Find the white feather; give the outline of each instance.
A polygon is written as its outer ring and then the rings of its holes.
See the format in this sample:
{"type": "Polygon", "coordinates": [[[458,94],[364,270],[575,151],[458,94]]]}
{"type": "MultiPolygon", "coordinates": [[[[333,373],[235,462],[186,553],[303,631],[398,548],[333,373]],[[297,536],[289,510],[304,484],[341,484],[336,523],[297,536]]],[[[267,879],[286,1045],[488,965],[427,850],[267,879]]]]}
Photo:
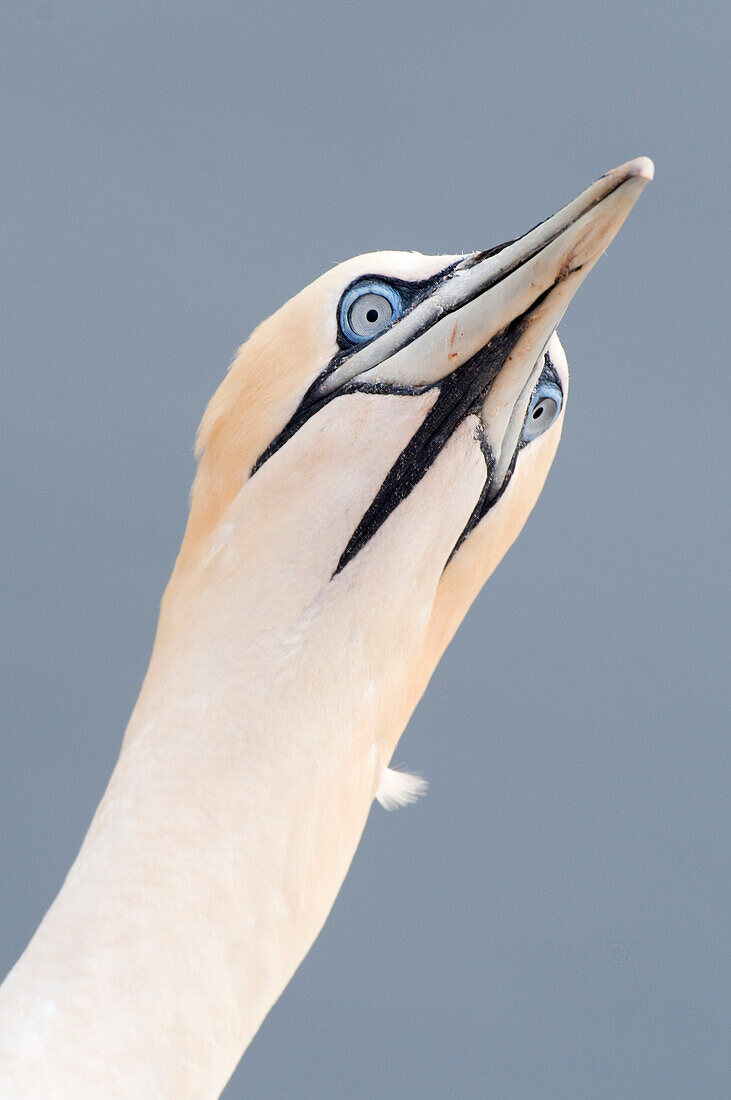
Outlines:
{"type": "Polygon", "coordinates": [[[391,810],[413,803],[428,790],[428,783],[423,777],[413,774],[398,771],[391,768],[383,767],[378,788],[375,797],[382,807],[387,810],[391,810]]]}

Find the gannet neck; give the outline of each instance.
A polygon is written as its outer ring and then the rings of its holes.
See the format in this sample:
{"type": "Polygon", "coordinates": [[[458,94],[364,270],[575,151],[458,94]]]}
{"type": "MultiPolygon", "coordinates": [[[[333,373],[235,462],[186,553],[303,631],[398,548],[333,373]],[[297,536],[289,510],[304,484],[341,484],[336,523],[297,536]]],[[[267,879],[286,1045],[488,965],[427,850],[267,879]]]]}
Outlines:
{"type": "Polygon", "coordinates": [[[319,931],[347,869],[371,803],[368,773],[353,760],[351,744],[338,759],[325,731],[289,730],[287,758],[280,729],[241,727],[234,698],[217,705],[191,696],[166,715],[142,706],[132,719],[125,748],[73,868],[29,947],[4,984],[0,996],[0,1095],[29,1097],[200,1097],[218,1096],[262,1020],[319,931]]]}
{"type": "Polygon", "coordinates": [[[337,411],[338,451],[322,457],[322,476],[313,481],[286,448],[247,483],[185,572],[175,574],[164,601],[151,663],[113,776],[66,882],[27,950],[0,990],[0,1067],[23,1083],[16,1096],[217,1097],[250,1040],[319,932],[343,881],[391,753],[434,666],[414,655],[427,646],[425,630],[445,562],[478,497],[486,470],[470,423],[454,435],[431,477],[418,486],[379,537],[378,555],[364,556],[348,575],[332,576],[355,509],[365,509],[379,481],[431,404],[428,394],[395,419],[389,405],[402,399],[386,396],[374,412],[359,393],[337,411]],[[380,456],[368,476],[354,482],[342,477],[364,441],[363,430],[377,436],[380,456]],[[325,503],[342,537],[331,545],[312,537],[325,503]],[[258,509],[278,491],[284,492],[291,507],[258,509]],[[377,579],[384,566],[394,575],[387,589],[377,579]],[[399,575],[396,566],[406,552],[411,566],[399,575]],[[457,462],[460,483],[447,492],[457,462]],[[435,523],[436,500],[448,496],[435,523]]]}

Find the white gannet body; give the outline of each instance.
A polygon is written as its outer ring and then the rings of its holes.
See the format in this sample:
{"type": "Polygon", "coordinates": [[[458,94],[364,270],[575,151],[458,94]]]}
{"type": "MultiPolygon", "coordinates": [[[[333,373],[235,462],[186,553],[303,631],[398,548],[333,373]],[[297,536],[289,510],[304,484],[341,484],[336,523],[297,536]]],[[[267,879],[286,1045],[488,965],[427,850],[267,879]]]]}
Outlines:
{"type": "Polygon", "coordinates": [[[374,797],[392,806],[419,794],[419,780],[388,771],[394,748],[444,649],[480,588],[520,531],[543,486],[559,441],[568,378],[555,328],[580,283],[611,240],[653,172],[642,157],[608,173],[570,205],[520,239],[491,252],[436,257],[394,252],[373,253],[343,263],[313,283],[262,324],[244,345],[204,415],[199,434],[199,463],[183,545],[164,597],[151,661],[114,773],[67,879],[27,949],[0,989],[0,1098],[212,1098],[220,1093],[246,1046],[317,936],[347,872],[374,797]]]}

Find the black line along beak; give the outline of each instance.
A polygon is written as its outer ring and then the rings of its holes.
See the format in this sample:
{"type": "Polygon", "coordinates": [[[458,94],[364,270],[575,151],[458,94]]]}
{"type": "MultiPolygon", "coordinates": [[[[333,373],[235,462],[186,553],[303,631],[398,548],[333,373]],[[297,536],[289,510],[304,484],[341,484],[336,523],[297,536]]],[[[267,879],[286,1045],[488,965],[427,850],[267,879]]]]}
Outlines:
{"type": "Polygon", "coordinates": [[[641,157],[610,171],[561,211],[500,251],[468,255],[449,272],[432,293],[371,345],[344,362],[321,382],[320,400],[351,390],[410,393],[437,386],[440,394],[426,418],[395,463],[345,549],[335,572],[342,570],[375,533],[396,506],[422,478],[458,425],[471,413],[480,414],[488,475],[482,498],[469,525],[470,530],[504,490],[511,473],[530,396],[543,367],[545,347],[579,286],[611,241],[654,172],[651,160],[641,157]],[[355,362],[366,351],[379,356],[371,368],[355,362]]]}

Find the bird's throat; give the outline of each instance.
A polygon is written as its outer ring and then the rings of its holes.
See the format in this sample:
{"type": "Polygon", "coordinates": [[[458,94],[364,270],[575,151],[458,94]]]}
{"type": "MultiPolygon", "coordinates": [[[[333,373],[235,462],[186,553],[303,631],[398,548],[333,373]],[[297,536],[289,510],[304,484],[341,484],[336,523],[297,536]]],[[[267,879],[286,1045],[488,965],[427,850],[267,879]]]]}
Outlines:
{"type": "Polygon", "coordinates": [[[350,567],[332,576],[343,546],[399,451],[424,417],[414,405],[414,424],[403,418],[392,441],[380,433],[382,466],[361,477],[356,460],[369,415],[404,399],[380,397],[375,407],[363,393],[349,398],[350,424],[340,410],[341,453],[318,453],[313,432],[311,463],[321,465],[320,477],[308,478],[301,455],[284,448],[249,481],[191,562],[175,573],[165,598],[152,660],[112,778],[65,885],[0,993],[0,1065],[23,1085],[17,1096],[216,1097],[252,1037],[321,929],[353,857],[383,771],[440,654],[420,659],[445,562],[481,491],[486,467],[472,426],[465,420],[421,480],[350,567]]]}

